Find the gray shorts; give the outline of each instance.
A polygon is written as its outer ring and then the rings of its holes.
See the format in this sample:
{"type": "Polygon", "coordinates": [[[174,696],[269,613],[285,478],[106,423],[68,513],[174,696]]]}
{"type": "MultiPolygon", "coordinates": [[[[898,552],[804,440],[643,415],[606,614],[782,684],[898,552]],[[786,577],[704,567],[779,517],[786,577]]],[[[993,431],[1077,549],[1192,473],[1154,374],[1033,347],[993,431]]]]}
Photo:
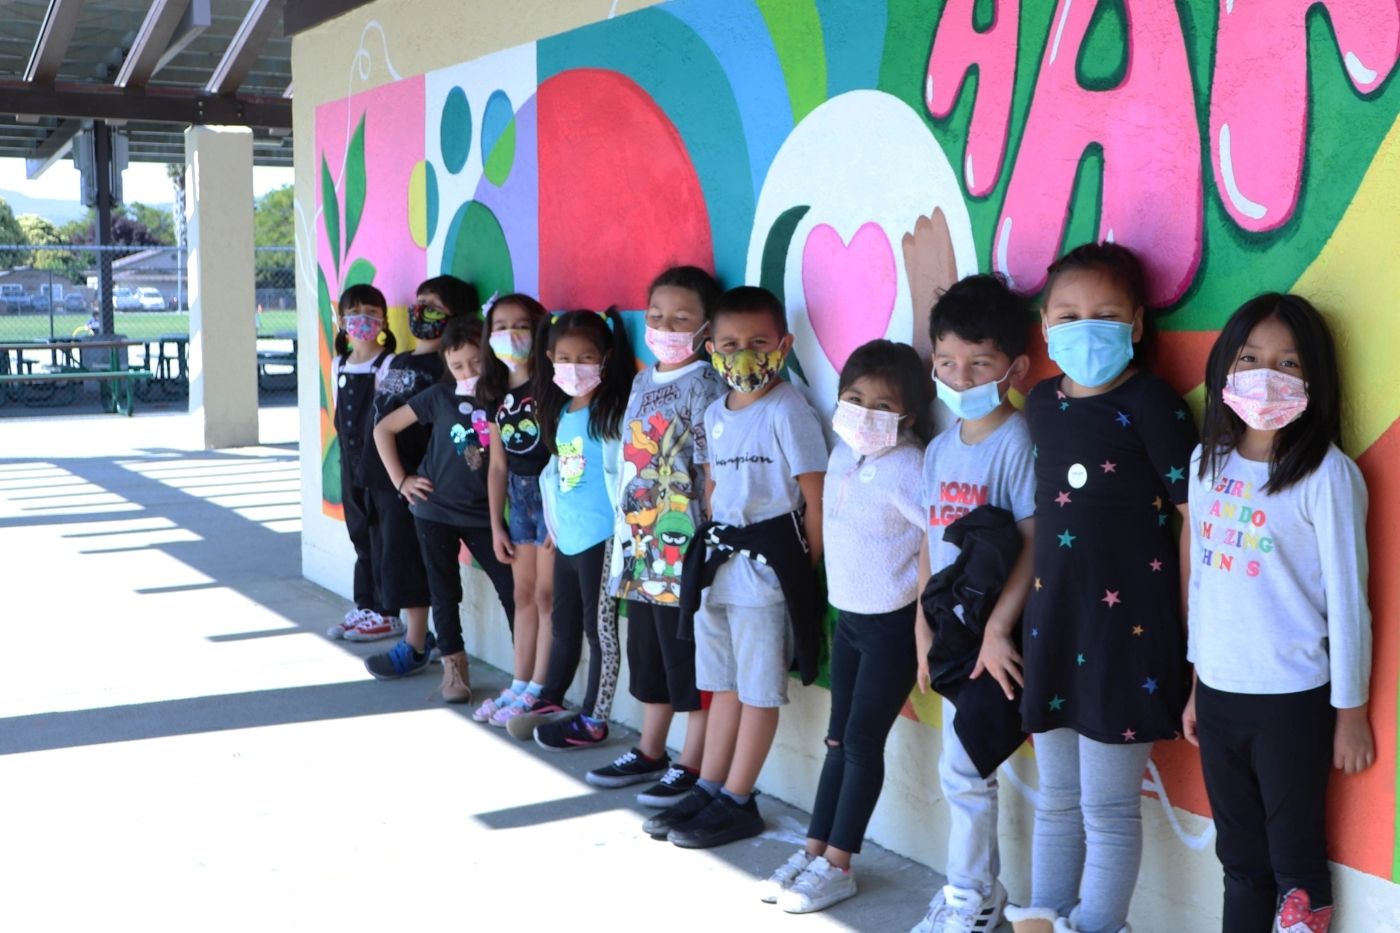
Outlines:
{"type": "Polygon", "coordinates": [[[714,692],[736,692],[741,703],[749,706],[771,708],[788,704],[788,671],[795,652],[795,641],[785,603],[754,607],[719,604],[706,600],[694,619],[696,685],[699,690],[714,692]]]}

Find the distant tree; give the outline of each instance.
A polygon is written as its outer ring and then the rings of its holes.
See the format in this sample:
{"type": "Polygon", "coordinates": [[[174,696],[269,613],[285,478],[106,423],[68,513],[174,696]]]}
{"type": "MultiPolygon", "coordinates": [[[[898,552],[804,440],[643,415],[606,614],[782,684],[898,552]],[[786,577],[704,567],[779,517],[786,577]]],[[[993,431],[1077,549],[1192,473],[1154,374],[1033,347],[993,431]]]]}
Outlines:
{"type": "MultiPolygon", "coordinates": [[[[23,230],[16,218],[11,207],[4,199],[0,197],[0,246],[26,245],[27,241],[23,230]]],[[[9,268],[25,265],[28,258],[26,252],[6,250],[0,253],[0,267],[9,268]]]]}
{"type": "MultiPolygon", "coordinates": [[[[87,261],[81,254],[59,248],[55,249],[34,249],[27,254],[27,263],[38,269],[50,270],[70,283],[80,283],[84,281],[87,261]]],[[[17,222],[25,235],[26,242],[35,247],[62,247],[70,244],[62,229],[46,218],[31,214],[18,216],[17,222]]]]}
{"type": "Polygon", "coordinates": [[[170,212],[151,207],[141,202],[133,202],[124,213],[133,220],[146,228],[149,242],[164,245],[176,245],[176,236],[174,218],[170,212]]]}
{"type": "MultiPolygon", "coordinates": [[[[254,246],[294,246],[294,228],[293,224],[294,202],[292,186],[286,185],[268,192],[254,202],[254,246]]],[[[257,288],[293,288],[295,283],[294,255],[290,252],[257,251],[255,255],[255,274],[257,288]]]]}
{"type": "MultiPolygon", "coordinates": [[[[112,210],[111,231],[107,245],[137,247],[168,245],[173,244],[173,234],[169,234],[169,239],[162,239],[159,234],[154,234],[133,208],[138,208],[142,211],[160,218],[168,232],[174,225],[163,213],[141,204],[130,206],[124,205],[115,205],[112,210]]],[[[96,209],[89,208],[83,220],[71,222],[60,229],[71,237],[71,242],[82,245],[96,243],[96,209]]]]}

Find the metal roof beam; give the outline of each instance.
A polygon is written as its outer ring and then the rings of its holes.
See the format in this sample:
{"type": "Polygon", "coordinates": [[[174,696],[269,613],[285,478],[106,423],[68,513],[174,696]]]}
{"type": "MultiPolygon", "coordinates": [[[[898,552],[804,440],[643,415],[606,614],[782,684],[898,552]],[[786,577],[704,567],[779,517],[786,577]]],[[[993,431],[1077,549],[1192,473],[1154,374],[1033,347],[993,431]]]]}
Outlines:
{"type": "Polygon", "coordinates": [[[0,114],[44,116],[73,119],[140,121],[183,124],[234,125],[287,129],[292,127],[292,102],[279,97],[237,97],[161,88],[138,91],[115,89],[108,85],[62,84],[47,87],[0,81],[0,114]]]}
{"type": "Polygon", "coordinates": [[[74,138],[83,128],[83,121],[74,119],[64,120],[45,138],[34,147],[31,153],[26,155],[26,177],[30,180],[37,179],[54,164],[68,154],[72,147],[74,138]]]}
{"type": "Polygon", "coordinates": [[[282,0],[254,0],[248,12],[204,89],[207,94],[225,95],[234,93],[241,86],[263,49],[265,42],[272,34],[282,11],[282,0]]]}
{"type": "Polygon", "coordinates": [[[144,88],[153,75],[163,67],[209,26],[212,21],[209,0],[153,0],[113,84],[120,88],[144,88]]]}
{"type": "Polygon", "coordinates": [[[73,35],[84,0],[50,0],[23,77],[26,82],[50,83],[56,78],[73,35]]]}

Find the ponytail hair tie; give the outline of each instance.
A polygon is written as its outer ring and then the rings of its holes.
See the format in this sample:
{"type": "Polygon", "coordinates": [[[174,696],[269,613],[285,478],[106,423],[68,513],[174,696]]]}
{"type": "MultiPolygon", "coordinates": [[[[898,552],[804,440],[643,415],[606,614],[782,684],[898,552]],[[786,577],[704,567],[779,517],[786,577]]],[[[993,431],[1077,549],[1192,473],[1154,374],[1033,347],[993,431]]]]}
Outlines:
{"type": "Polygon", "coordinates": [[[481,311],[483,318],[488,314],[500,297],[500,292],[497,288],[481,307],[481,311]]]}
{"type": "Polygon", "coordinates": [[[387,329],[381,329],[378,334],[376,340],[377,344],[381,347],[387,345],[388,334],[387,329]]]}

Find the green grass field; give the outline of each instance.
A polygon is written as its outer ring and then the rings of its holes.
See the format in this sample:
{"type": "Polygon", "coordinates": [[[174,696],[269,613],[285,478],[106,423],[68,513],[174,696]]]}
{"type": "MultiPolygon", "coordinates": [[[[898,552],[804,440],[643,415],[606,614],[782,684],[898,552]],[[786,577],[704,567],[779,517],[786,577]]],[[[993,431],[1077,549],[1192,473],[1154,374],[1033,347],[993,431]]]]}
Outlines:
{"type": "MultiPolygon", "coordinates": [[[[189,312],[115,312],[115,332],[133,340],[148,340],[163,335],[176,334],[189,335],[189,312]]],[[[50,339],[50,315],[21,315],[0,315],[0,343],[50,339]]],[[[262,312],[260,333],[271,334],[296,330],[297,312],[292,310],[262,312]]],[[[60,339],[71,337],[76,329],[85,327],[89,317],[88,313],[65,313],[52,315],[52,335],[60,339]]]]}

